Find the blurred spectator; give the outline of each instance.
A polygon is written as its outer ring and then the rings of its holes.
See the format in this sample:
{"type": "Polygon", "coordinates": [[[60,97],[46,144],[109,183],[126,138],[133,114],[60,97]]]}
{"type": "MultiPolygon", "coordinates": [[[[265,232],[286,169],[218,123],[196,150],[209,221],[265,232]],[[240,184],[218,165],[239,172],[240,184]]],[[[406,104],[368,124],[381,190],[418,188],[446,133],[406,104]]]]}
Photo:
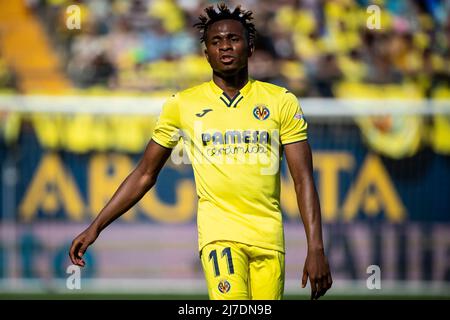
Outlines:
{"type": "Polygon", "coordinates": [[[0,54],[0,88],[3,89],[12,90],[17,90],[17,82],[16,77],[14,71],[9,68],[4,59],[3,59],[0,54]]]}
{"type": "Polygon", "coordinates": [[[94,58],[90,67],[94,71],[90,80],[90,85],[102,85],[106,86],[113,87],[116,82],[116,69],[113,63],[109,59],[107,55],[104,52],[99,54],[94,58]]]}
{"type": "Polygon", "coordinates": [[[331,53],[328,53],[320,58],[317,65],[317,69],[315,72],[315,80],[319,96],[326,97],[334,97],[333,89],[333,85],[338,81],[342,79],[343,75],[341,70],[337,63],[335,55],[331,53]]]}

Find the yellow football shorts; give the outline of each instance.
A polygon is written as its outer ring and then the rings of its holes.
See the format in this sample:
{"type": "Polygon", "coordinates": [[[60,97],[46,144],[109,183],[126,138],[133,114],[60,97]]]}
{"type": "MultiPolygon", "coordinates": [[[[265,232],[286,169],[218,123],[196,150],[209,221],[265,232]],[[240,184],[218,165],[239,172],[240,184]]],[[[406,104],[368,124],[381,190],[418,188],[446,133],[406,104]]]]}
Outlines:
{"type": "Polygon", "coordinates": [[[278,300],[282,299],[284,289],[285,259],[284,253],[277,251],[230,241],[217,241],[204,246],[201,252],[201,260],[205,276],[208,289],[209,298],[215,300],[243,300],[247,299],[266,300],[278,300]]]}

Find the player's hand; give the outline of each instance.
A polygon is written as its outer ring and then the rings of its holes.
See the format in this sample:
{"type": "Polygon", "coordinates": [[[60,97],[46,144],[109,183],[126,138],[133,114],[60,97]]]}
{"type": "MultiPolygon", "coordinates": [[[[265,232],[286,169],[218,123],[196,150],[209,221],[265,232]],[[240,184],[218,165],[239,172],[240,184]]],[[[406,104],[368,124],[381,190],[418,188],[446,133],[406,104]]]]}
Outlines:
{"type": "Polygon", "coordinates": [[[307,283],[307,279],[309,278],[311,287],[311,300],[316,300],[325,294],[327,290],[331,288],[332,284],[332,279],[328,261],[324,253],[323,249],[319,250],[309,250],[308,248],[308,252],[303,270],[302,285],[304,289],[307,283]]]}
{"type": "Polygon", "coordinates": [[[73,264],[83,267],[85,266],[85,260],[82,258],[89,245],[91,245],[98,237],[99,233],[93,229],[94,228],[89,227],[75,238],[72,242],[69,252],[70,258],[73,264]]]}

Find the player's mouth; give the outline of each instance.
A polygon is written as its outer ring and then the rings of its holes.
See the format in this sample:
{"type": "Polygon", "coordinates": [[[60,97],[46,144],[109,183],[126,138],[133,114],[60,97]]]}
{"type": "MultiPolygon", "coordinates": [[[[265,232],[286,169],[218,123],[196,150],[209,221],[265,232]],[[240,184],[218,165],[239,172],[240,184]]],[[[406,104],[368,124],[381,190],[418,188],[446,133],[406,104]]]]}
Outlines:
{"type": "Polygon", "coordinates": [[[223,55],[219,57],[220,61],[224,64],[230,64],[234,62],[235,58],[234,56],[230,55],[223,55]]]}

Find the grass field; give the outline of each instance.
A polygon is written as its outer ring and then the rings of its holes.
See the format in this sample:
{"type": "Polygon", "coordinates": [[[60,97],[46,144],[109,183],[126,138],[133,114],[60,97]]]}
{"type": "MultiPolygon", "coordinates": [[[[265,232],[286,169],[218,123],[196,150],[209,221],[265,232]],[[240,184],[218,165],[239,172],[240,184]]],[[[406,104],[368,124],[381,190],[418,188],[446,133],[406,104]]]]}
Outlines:
{"type": "MultiPolygon", "coordinates": [[[[78,289],[69,289],[65,279],[53,279],[53,281],[43,282],[38,279],[32,280],[20,281],[0,281],[0,300],[140,300],[208,300],[207,290],[203,281],[183,281],[185,282],[167,280],[163,281],[152,279],[127,279],[120,281],[109,279],[90,279],[83,282],[78,289]]],[[[450,300],[450,285],[445,282],[394,282],[386,280],[379,289],[369,290],[365,281],[350,281],[336,280],[331,288],[320,300],[450,300]]],[[[284,300],[310,300],[310,288],[308,283],[307,288],[300,288],[299,283],[294,280],[286,281],[284,293],[284,300]]]]}

